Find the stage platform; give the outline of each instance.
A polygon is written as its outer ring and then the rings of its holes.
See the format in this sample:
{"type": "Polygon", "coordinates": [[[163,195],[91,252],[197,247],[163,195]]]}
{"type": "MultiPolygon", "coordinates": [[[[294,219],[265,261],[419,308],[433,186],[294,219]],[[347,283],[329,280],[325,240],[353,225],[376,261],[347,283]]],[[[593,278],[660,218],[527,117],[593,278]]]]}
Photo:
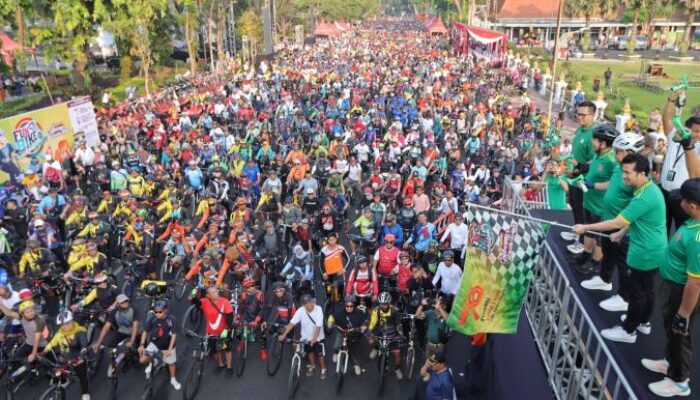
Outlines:
{"type": "MultiPolygon", "coordinates": [[[[666,338],[663,329],[660,307],[660,302],[657,291],[655,295],[655,305],[651,323],[653,328],[650,336],[639,334],[635,344],[620,343],[606,340],[606,344],[638,398],[643,399],[661,399],[652,394],[647,387],[649,383],[663,379],[662,375],[653,373],[642,367],[640,360],[644,358],[663,358],[666,338]]],[[[553,252],[563,269],[577,295],[599,331],[619,323],[622,312],[608,312],[599,307],[598,303],[617,292],[617,280],[614,281],[614,288],[612,292],[596,291],[591,291],[581,288],[580,282],[590,278],[577,273],[571,264],[570,255],[566,248],[568,243],[560,238],[561,227],[552,227],[548,233],[547,240],[553,252]]],[[[529,209],[531,216],[568,225],[573,225],[573,214],[569,211],[564,211],[529,209]]],[[[700,355],[696,354],[693,361],[692,371],[696,374],[690,382],[692,393],[687,399],[700,399],[700,355]]],[[[696,320],[693,341],[695,345],[696,353],[700,351],[700,327],[696,320]]],[[[657,289],[661,279],[657,275],[656,284],[657,289]]]]}

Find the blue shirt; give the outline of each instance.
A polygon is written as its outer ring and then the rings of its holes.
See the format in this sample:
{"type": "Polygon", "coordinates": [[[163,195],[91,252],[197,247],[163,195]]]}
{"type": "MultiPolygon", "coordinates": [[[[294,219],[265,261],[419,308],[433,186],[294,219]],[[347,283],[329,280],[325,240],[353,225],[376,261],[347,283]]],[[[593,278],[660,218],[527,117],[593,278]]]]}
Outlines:
{"type": "Polygon", "coordinates": [[[42,199],[39,204],[38,210],[39,214],[48,215],[47,211],[55,207],[59,208],[58,212],[60,213],[65,205],[66,204],[64,196],[59,194],[55,200],[48,195],[43,198],[42,199]]]}
{"type": "Polygon", "coordinates": [[[243,172],[246,176],[248,180],[254,183],[257,182],[258,177],[260,173],[260,170],[257,165],[251,166],[247,165],[243,168],[243,172]]]}
{"type": "Polygon", "coordinates": [[[417,250],[422,252],[426,251],[429,245],[430,241],[435,240],[436,235],[436,231],[435,226],[429,222],[424,225],[418,224],[413,228],[411,236],[411,244],[412,242],[417,250]]]}
{"type": "Polygon", "coordinates": [[[453,398],[454,390],[454,386],[451,375],[448,369],[438,373],[429,369],[430,374],[426,390],[427,399],[432,400],[450,400],[453,398]]]}
{"type": "Polygon", "coordinates": [[[385,235],[389,234],[393,234],[396,238],[395,243],[396,246],[403,244],[403,228],[398,224],[396,223],[392,226],[386,225],[382,226],[380,237],[379,242],[380,240],[380,245],[384,245],[384,239],[385,235]]]}
{"type": "Polygon", "coordinates": [[[188,180],[189,184],[191,188],[200,189],[203,185],[203,174],[200,169],[197,168],[193,169],[188,169],[184,172],[188,180]]]}

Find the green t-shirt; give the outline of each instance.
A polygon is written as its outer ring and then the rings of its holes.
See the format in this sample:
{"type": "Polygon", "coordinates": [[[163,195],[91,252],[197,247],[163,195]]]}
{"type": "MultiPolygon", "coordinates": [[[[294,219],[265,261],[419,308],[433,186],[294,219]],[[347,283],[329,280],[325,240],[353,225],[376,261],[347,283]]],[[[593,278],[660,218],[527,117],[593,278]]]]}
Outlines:
{"type": "Polygon", "coordinates": [[[574,136],[572,143],[572,155],[578,164],[584,164],[589,162],[595,155],[592,144],[592,133],[595,127],[595,124],[587,128],[579,127],[574,136]]]}
{"type": "Polygon", "coordinates": [[[630,242],[626,260],[631,268],[644,271],[656,269],[661,263],[667,247],[666,218],[666,208],[662,193],[658,186],[649,180],[648,182],[634,192],[634,196],[625,209],[620,212],[619,216],[629,224],[629,234],[630,242]]]}
{"type": "Polygon", "coordinates": [[[620,163],[616,163],[611,177],[609,181],[609,185],[605,193],[603,200],[605,205],[602,216],[604,220],[613,219],[628,205],[634,193],[634,188],[628,185],[624,184],[622,177],[622,167],[620,163]]]}
{"type": "Polygon", "coordinates": [[[440,344],[440,336],[439,332],[444,326],[445,322],[440,319],[435,311],[431,309],[424,312],[424,318],[426,329],[426,338],[429,343],[436,344],[440,344]]]}
{"type": "Polygon", "coordinates": [[[689,276],[696,278],[700,278],[700,221],[696,220],[688,220],[675,232],[668,244],[666,254],[662,261],[660,271],[661,276],[667,280],[681,285],[685,285],[689,276]]]}
{"type": "MultiPolygon", "coordinates": [[[[590,164],[588,172],[584,180],[598,183],[610,181],[616,162],[613,150],[611,149],[602,155],[596,154],[590,164]]],[[[606,206],[603,199],[605,195],[605,190],[588,189],[584,194],[584,200],[583,204],[585,209],[597,216],[601,217],[606,206]]]]}
{"type": "Polygon", "coordinates": [[[566,198],[566,191],[561,187],[560,182],[562,180],[562,176],[555,176],[550,174],[546,174],[547,194],[548,195],[549,207],[550,209],[559,210],[565,210],[568,208],[566,198]]]}

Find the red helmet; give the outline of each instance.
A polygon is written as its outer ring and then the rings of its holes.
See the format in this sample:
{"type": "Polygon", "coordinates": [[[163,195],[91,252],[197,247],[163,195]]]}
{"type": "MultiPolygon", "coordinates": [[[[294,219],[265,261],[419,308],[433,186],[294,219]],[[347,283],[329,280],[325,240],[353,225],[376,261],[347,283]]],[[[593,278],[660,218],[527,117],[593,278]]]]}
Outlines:
{"type": "Polygon", "coordinates": [[[384,238],[385,242],[395,242],[396,238],[394,234],[386,234],[384,238]]]}
{"type": "Polygon", "coordinates": [[[248,277],[244,279],[242,283],[242,287],[247,288],[255,286],[255,282],[252,278],[248,277]]]}
{"type": "Polygon", "coordinates": [[[404,199],[404,204],[410,206],[412,203],[412,199],[407,197],[407,198],[404,199]]]}

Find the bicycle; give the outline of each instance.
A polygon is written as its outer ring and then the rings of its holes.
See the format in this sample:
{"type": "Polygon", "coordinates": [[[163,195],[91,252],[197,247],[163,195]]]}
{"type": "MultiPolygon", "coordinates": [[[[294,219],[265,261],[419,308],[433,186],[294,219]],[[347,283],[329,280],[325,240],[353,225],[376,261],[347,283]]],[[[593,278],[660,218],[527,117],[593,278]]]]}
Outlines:
{"type": "Polygon", "coordinates": [[[118,380],[118,376],[119,372],[126,373],[131,366],[135,362],[134,358],[129,349],[125,349],[124,346],[128,339],[123,339],[116,347],[109,350],[110,362],[108,369],[108,377],[109,387],[108,398],[111,400],[117,400],[118,380]]]}
{"type": "Polygon", "coordinates": [[[135,260],[130,262],[126,261],[121,261],[127,265],[124,268],[123,281],[120,293],[124,294],[131,299],[133,296],[139,284],[142,280],[144,276],[144,267],[149,261],[147,258],[135,260]]]}
{"type": "Polygon", "coordinates": [[[148,352],[144,353],[150,358],[150,361],[146,368],[146,371],[151,371],[146,373],[146,386],[141,400],[152,400],[157,389],[161,388],[166,381],[160,382],[158,380],[160,375],[164,375],[160,372],[165,368],[165,364],[162,359],[161,352],[158,350],[154,352],[148,352]]]}
{"type": "Polygon", "coordinates": [[[259,269],[262,275],[260,278],[261,290],[265,294],[267,287],[269,287],[271,283],[272,276],[277,274],[277,271],[281,269],[278,267],[278,263],[282,258],[279,256],[273,256],[269,257],[265,257],[258,259],[259,269]]]}
{"type": "Polygon", "coordinates": [[[268,352],[267,363],[267,372],[269,376],[274,376],[280,368],[284,350],[283,343],[277,340],[277,335],[281,333],[284,328],[284,324],[276,323],[271,323],[268,327],[266,334],[268,352]]]}
{"type": "Polygon", "coordinates": [[[193,361],[188,370],[185,376],[185,381],[183,387],[183,400],[190,400],[195,398],[199,390],[200,385],[205,373],[205,363],[211,353],[210,342],[213,339],[217,341],[217,348],[219,343],[223,343],[223,347],[227,344],[227,340],[223,339],[218,336],[200,335],[192,331],[186,331],[185,336],[199,340],[199,347],[193,351],[193,361]]]}
{"type": "Polygon", "coordinates": [[[336,327],[342,336],[341,346],[337,354],[336,368],[335,370],[337,378],[336,383],[336,393],[340,393],[344,382],[345,376],[347,373],[348,364],[350,359],[349,350],[349,335],[354,332],[354,328],[347,329],[343,329],[336,325],[336,327]]]}
{"type": "MultiPolygon", "coordinates": [[[[291,340],[295,347],[294,353],[292,357],[290,373],[288,380],[288,398],[289,400],[293,399],[298,387],[301,371],[302,363],[306,358],[307,353],[306,350],[306,345],[309,342],[295,340],[291,340]]],[[[325,357],[325,346],[321,343],[320,343],[322,350],[322,356],[325,357]]]]}
{"type": "Polygon", "coordinates": [[[57,363],[45,358],[39,358],[38,361],[48,368],[49,383],[49,387],[39,398],[39,400],[66,400],[66,388],[77,379],[74,368],[81,360],[75,360],[64,363],[57,363]]]}
{"type": "Polygon", "coordinates": [[[31,366],[28,367],[22,363],[26,360],[24,358],[20,359],[13,359],[9,357],[20,346],[20,342],[16,342],[12,344],[10,350],[6,348],[7,341],[0,343],[0,377],[6,376],[5,385],[6,400],[13,400],[20,388],[26,384],[33,385],[39,379],[39,370],[31,366]],[[12,366],[20,365],[14,370],[12,366]]]}
{"type": "Polygon", "coordinates": [[[415,319],[417,318],[415,314],[405,314],[403,319],[409,319],[408,346],[406,352],[405,361],[406,377],[408,381],[412,380],[412,376],[414,368],[415,362],[415,352],[416,330],[415,319]]]}
{"type": "MultiPolygon", "coordinates": [[[[90,309],[82,309],[76,312],[76,320],[81,321],[86,326],[88,343],[93,343],[95,334],[98,334],[99,328],[103,325],[106,318],[106,313],[104,310],[90,309]]],[[[96,376],[100,368],[102,361],[102,352],[100,348],[96,353],[87,348],[85,360],[88,365],[88,375],[91,380],[96,376]]]]}
{"type": "Polygon", "coordinates": [[[236,376],[238,377],[242,376],[246,366],[246,362],[248,346],[248,342],[254,342],[256,339],[256,330],[250,327],[248,323],[242,323],[239,327],[240,331],[236,336],[240,341],[238,346],[243,347],[238,350],[236,360],[236,376]]]}
{"type": "Polygon", "coordinates": [[[378,358],[378,370],[379,374],[378,391],[378,395],[382,396],[386,380],[386,376],[388,372],[388,365],[390,353],[390,346],[392,343],[401,341],[401,337],[395,334],[385,335],[374,337],[377,341],[378,358]]]}

